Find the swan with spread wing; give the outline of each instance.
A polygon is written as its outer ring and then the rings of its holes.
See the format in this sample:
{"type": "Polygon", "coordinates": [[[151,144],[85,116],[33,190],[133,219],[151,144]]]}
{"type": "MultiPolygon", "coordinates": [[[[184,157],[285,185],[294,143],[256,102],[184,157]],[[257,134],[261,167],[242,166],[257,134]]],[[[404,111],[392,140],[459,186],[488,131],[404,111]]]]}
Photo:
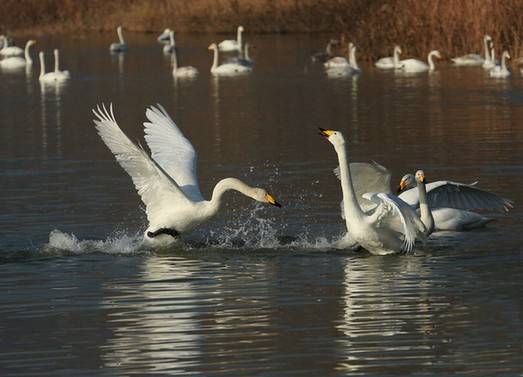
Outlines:
{"type": "Polygon", "coordinates": [[[211,200],[204,200],[199,188],[196,165],[197,155],[194,148],[161,105],[149,107],[146,112],[148,122],[144,122],[145,132],[145,139],[152,153],[151,156],[142,148],[131,141],[117,125],[111,104],[108,110],[104,105],[93,111],[97,119],[94,120],[98,133],[124,170],[130,175],[137,191],[145,205],[149,225],[143,238],[156,245],[163,245],[171,242],[181,234],[190,232],[213,217],[219,211],[224,193],[232,189],[257,201],[281,207],[274,197],[261,188],[254,188],[235,178],[225,178],[218,182],[214,188],[211,200]]]}

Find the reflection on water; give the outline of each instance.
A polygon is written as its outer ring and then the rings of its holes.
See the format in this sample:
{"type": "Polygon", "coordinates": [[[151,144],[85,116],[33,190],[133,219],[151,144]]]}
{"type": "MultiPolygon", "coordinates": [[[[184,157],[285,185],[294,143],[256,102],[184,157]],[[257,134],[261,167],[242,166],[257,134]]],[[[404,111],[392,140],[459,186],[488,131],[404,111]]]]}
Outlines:
{"type": "Polygon", "coordinates": [[[245,78],[214,78],[209,73],[208,35],[177,37],[182,58],[201,71],[197,80],[172,81],[171,63],[150,35],[129,35],[130,53],[110,55],[106,48],[114,36],[98,34],[89,36],[45,38],[38,40],[44,50],[56,47],[66,51],[73,78],[64,86],[39,86],[36,66],[25,74],[0,72],[0,139],[5,142],[0,150],[0,229],[0,369],[3,375],[167,375],[286,376],[309,375],[516,375],[522,371],[521,293],[522,289],[521,234],[522,211],[519,206],[506,215],[494,214],[496,221],[486,229],[468,233],[448,233],[432,238],[427,248],[412,255],[381,258],[333,251],[330,244],[342,234],[344,225],[339,216],[340,187],[332,172],[337,162],[331,147],[315,134],[318,126],[339,129],[347,135],[350,158],[355,161],[377,161],[394,171],[393,181],[422,167],[432,180],[474,181],[518,203],[523,201],[522,127],[523,81],[516,75],[507,80],[490,80],[482,69],[462,69],[439,65],[437,72],[409,75],[380,72],[366,65],[361,76],[328,79],[321,67],[310,64],[310,54],[320,48],[324,40],[307,35],[280,36],[266,35],[251,36],[258,52],[253,72],[245,78]],[[101,102],[113,102],[118,121],[129,137],[142,143],[145,106],[162,103],[198,151],[202,192],[207,198],[218,180],[230,175],[271,190],[285,206],[280,211],[262,206],[233,193],[227,196],[222,214],[193,234],[184,247],[152,252],[140,248],[138,238],[147,222],[131,181],[95,133],[90,108],[101,102]]]}

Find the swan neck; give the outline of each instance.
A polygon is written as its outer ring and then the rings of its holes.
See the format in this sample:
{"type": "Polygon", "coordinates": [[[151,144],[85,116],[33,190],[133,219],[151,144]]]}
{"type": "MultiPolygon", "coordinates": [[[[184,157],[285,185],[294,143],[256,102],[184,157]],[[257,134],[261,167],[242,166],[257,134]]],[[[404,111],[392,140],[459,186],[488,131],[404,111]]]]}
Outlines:
{"type": "Polygon", "coordinates": [[[31,45],[32,44],[27,43],[25,47],[24,53],[26,62],[28,64],[32,64],[32,60],[29,52],[31,45]]]}
{"type": "Polygon", "coordinates": [[[394,48],[393,55],[393,63],[395,67],[399,66],[399,52],[397,48],[394,48]]]}
{"type": "Polygon", "coordinates": [[[428,59],[429,70],[432,71],[435,69],[435,65],[433,60],[434,54],[435,53],[431,52],[428,54],[427,61],[428,59]]]}
{"type": "Polygon", "coordinates": [[[40,78],[44,76],[45,74],[45,62],[43,54],[39,54],[40,66],[40,74],[39,76],[40,78]]]}
{"type": "Polygon", "coordinates": [[[501,65],[501,69],[504,71],[506,71],[507,70],[506,65],[506,55],[504,52],[502,55],[501,65]]]}
{"type": "Polygon", "coordinates": [[[177,71],[178,67],[177,56],[176,49],[173,49],[172,60],[173,70],[173,74],[177,71]]]}
{"type": "Polygon", "coordinates": [[[350,52],[349,61],[350,64],[353,69],[358,70],[359,70],[359,68],[356,59],[356,48],[354,47],[352,47],[350,52]]]}
{"type": "Polygon", "coordinates": [[[350,221],[362,221],[363,213],[357,201],[354,189],[352,183],[352,179],[347,157],[345,145],[334,146],[338,156],[340,172],[340,178],[344,203],[345,209],[345,214],[347,223],[350,221]]]}
{"type": "Polygon", "coordinates": [[[329,41],[326,47],[325,53],[326,52],[328,56],[332,56],[332,45],[331,41],[329,41]]]}
{"type": "Polygon", "coordinates": [[[226,178],[219,181],[214,188],[210,202],[211,210],[212,214],[214,214],[218,211],[220,207],[222,202],[222,198],[225,192],[232,190],[237,191],[244,195],[249,197],[253,197],[253,188],[244,183],[240,180],[235,178],[226,178]]]}
{"type": "Polygon", "coordinates": [[[174,39],[174,33],[171,31],[169,34],[170,42],[170,46],[174,47],[175,44],[174,39]]]}
{"type": "Polygon", "coordinates": [[[218,66],[218,48],[216,47],[213,48],[214,52],[213,59],[213,63],[211,68],[211,72],[213,72],[218,66]]]}
{"type": "Polygon", "coordinates": [[[55,65],[54,66],[54,70],[55,72],[59,72],[59,54],[58,50],[55,50],[54,53],[54,61],[55,65]]]}
{"type": "Polygon", "coordinates": [[[485,56],[485,60],[486,62],[490,61],[489,51],[488,44],[488,39],[486,38],[484,38],[484,44],[485,56]]]}
{"type": "Polygon", "coordinates": [[[244,59],[249,60],[250,60],[249,51],[250,44],[249,46],[248,42],[245,46],[244,53],[244,59]]]}
{"type": "Polygon", "coordinates": [[[422,222],[425,226],[428,233],[432,233],[434,226],[434,219],[427,199],[426,188],[425,183],[417,181],[417,185],[420,208],[420,218],[422,222]]]}
{"type": "Polygon", "coordinates": [[[237,33],[237,43],[240,50],[241,50],[242,46],[242,32],[240,28],[238,28],[237,33]]]}
{"type": "Polygon", "coordinates": [[[118,28],[117,31],[118,37],[121,44],[124,44],[125,42],[124,38],[123,37],[122,29],[120,28],[118,28]]]}

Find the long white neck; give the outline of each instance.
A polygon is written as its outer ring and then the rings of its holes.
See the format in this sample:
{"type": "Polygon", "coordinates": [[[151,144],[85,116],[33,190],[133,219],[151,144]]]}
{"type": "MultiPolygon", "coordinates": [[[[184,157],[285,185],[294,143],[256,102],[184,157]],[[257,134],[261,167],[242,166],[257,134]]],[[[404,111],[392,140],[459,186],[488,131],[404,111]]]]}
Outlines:
{"type": "Polygon", "coordinates": [[[502,55],[501,67],[502,71],[506,71],[507,70],[506,63],[506,56],[505,51],[502,55]]]}
{"type": "Polygon", "coordinates": [[[237,43],[240,49],[243,47],[241,47],[242,45],[242,29],[240,28],[238,28],[237,33],[237,43]]]}
{"type": "Polygon", "coordinates": [[[397,47],[395,47],[393,53],[393,63],[395,67],[399,66],[399,48],[397,47]]]}
{"type": "Polygon", "coordinates": [[[172,58],[173,69],[172,72],[173,74],[177,71],[178,67],[177,56],[176,49],[173,49],[172,58]]]}
{"type": "Polygon", "coordinates": [[[325,51],[328,56],[332,56],[332,43],[333,42],[329,41],[326,47],[325,51]]]}
{"type": "Polygon", "coordinates": [[[2,39],[2,48],[0,50],[5,49],[7,46],[8,48],[8,41],[6,37],[2,35],[3,36],[0,36],[1,41],[2,39]]]}
{"type": "Polygon", "coordinates": [[[249,43],[247,43],[245,44],[244,55],[244,59],[251,61],[249,60],[251,60],[249,54],[249,47],[250,47],[249,43]]]}
{"type": "Polygon", "coordinates": [[[494,46],[492,46],[490,52],[491,62],[494,64],[496,64],[496,59],[494,46]]]}
{"type": "Polygon", "coordinates": [[[29,51],[31,46],[31,43],[27,42],[25,48],[24,54],[25,56],[26,64],[32,64],[33,62],[30,55],[29,51]]]}
{"type": "Polygon", "coordinates": [[[40,73],[39,77],[43,77],[45,74],[45,62],[43,53],[41,53],[39,54],[40,66],[40,73]]]}
{"type": "Polygon", "coordinates": [[[117,32],[119,40],[121,44],[125,44],[125,39],[124,41],[122,30],[121,28],[117,28],[117,32]]]}
{"type": "Polygon", "coordinates": [[[54,72],[59,72],[59,52],[56,48],[54,51],[54,61],[55,65],[54,68],[54,72]]]}
{"type": "Polygon", "coordinates": [[[432,71],[435,69],[435,65],[433,61],[433,57],[437,54],[436,53],[435,51],[431,51],[428,55],[427,59],[429,67],[429,70],[432,71]]]}
{"type": "Polygon", "coordinates": [[[427,199],[426,188],[424,183],[418,181],[417,186],[419,199],[420,211],[420,218],[426,229],[427,235],[431,234],[434,230],[434,219],[430,208],[427,199]]]}
{"type": "Polygon", "coordinates": [[[489,50],[488,45],[489,39],[486,37],[484,37],[484,43],[485,57],[485,61],[490,61],[489,50]]]}
{"type": "Polygon", "coordinates": [[[336,145],[335,148],[338,156],[340,173],[340,178],[344,203],[344,209],[347,226],[348,228],[348,223],[354,221],[362,221],[364,215],[357,201],[354,189],[352,184],[351,173],[347,159],[347,155],[344,143],[343,145],[336,145]]]}
{"type": "Polygon", "coordinates": [[[218,211],[220,207],[222,202],[222,198],[224,193],[230,190],[234,190],[239,192],[244,195],[252,198],[253,194],[253,188],[244,183],[240,180],[235,178],[226,178],[219,181],[214,188],[211,199],[209,203],[211,210],[211,215],[213,215],[218,211]]]}
{"type": "Polygon", "coordinates": [[[214,53],[213,59],[213,63],[211,68],[211,72],[213,72],[218,66],[218,51],[217,47],[213,47],[214,53]]]}
{"type": "Polygon", "coordinates": [[[171,45],[174,49],[175,44],[174,37],[174,32],[172,31],[171,30],[169,34],[170,42],[170,47],[171,45]]]}
{"type": "Polygon", "coordinates": [[[353,45],[350,51],[349,62],[349,63],[352,68],[356,70],[359,70],[359,67],[356,60],[356,54],[355,56],[356,51],[356,47],[354,46],[353,45]]]}

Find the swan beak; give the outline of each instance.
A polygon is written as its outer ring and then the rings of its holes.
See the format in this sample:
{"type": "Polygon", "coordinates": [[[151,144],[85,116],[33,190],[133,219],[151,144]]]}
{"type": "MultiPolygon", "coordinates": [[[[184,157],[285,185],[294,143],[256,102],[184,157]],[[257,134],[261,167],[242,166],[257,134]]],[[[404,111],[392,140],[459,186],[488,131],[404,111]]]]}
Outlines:
{"type": "Polygon", "coordinates": [[[282,207],[281,204],[279,204],[273,196],[269,194],[267,194],[266,193],[265,198],[268,203],[277,207],[280,208],[282,207]]]}
{"type": "Polygon", "coordinates": [[[328,138],[333,134],[336,132],[332,130],[328,130],[321,128],[319,128],[319,135],[328,138]]]}
{"type": "Polygon", "coordinates": [[[399,186],[397,190],[397,194],[399,194],[404,190],[406,189],[407,184],[405,180],[401,180],[399,186]]]}
{"type": "Polygon", "coordinates": [[[427,183],[425,176],[426,175],[421,175],[419,179],[421,183],[427,183]]]}

